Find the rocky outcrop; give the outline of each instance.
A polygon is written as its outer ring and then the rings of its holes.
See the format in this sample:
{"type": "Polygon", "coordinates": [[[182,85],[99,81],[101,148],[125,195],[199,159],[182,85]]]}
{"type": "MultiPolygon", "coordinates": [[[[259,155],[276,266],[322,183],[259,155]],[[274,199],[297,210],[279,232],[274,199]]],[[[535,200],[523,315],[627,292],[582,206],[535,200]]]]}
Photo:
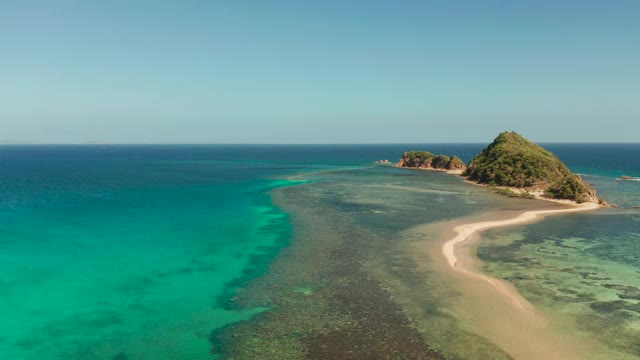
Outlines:
{"type": "Polygon", "coordinates": [[[454,155],[453,155],[450,160],[448,166],[449,170],[456,170],[465,171],[467,167],[463,161],[458,157],[454,155]]]}
{"type": "Polygon", "coordinates": [[[383,159],[385,160],[378,160],[374,162],[375,164],[384,165],[391,165],[391,162],[389,160],[383,159]]]}
{"type": "Polygon", "coordinates": [[[465,171],[466,166],[461,159],[456,156],[451,157],[444,155],[435,155],[429,152],[423,151],[409,151],[403,153],[401,159],[394,165],[397,167],[426,169],[449,170],[454,170],[465,171]]]}

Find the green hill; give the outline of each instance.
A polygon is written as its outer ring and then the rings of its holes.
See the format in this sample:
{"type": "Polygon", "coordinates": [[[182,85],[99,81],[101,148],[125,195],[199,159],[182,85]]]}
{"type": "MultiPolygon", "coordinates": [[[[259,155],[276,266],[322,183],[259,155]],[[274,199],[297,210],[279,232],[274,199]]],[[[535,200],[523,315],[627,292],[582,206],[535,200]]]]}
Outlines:
{"type": "Polygon", "coordinates": [[[550,198],[573,200],[577,202],[598,201],[594,190],[577,175],[573,174],[555,155],[514,132],[503,132],[488,146],[478,155],[471,160],[465,173],[470,180],[485,184],[543,191],[545,196],[550,198]]]}

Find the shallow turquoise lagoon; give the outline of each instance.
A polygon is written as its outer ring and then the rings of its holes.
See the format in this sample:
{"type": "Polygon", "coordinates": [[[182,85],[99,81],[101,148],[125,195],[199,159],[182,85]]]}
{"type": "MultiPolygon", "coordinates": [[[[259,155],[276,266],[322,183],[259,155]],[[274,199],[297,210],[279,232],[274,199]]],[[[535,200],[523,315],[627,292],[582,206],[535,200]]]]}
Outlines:
{"type": "MultiPolygon", "coordinates": [[[[272,188],[301,185],[308,181],[333,181],[331,170],[368,168],[375,159],[396,159],[403,150],[424,149],[439,153],[456,154],[467,160],[482,148],[481,144],[461,145],[411,145],[293,146],[0,146],[0,318],[0,359],[212,359],[212,334],[215,330],[270,310],[264,307],[233,306],[238,293],[248,281],[264,275],[273,259],[290,244],[291,218],[272,204],[272,188]]],[[[640,182],[621,182],[614,179],[622,175],[639,176],[638,168],[623,160],[618,168],[587,155],[603,149],[587,145],[556,145],[548,147],[598,186],[601,195],[616,202],[627,212],[638,200],[640,182]]],[[[371,198],[351,198],[353,205],[345,206],[345,215],[364,206],[385,206],[374,202],[378,190],[368,181],[387,181],[389,176],[398,176],[397,171],[379,169],[370,178],[351,175],[340,179],[366,190],[345,197],[369,194],[371,198]]],[[[595,257],[621,263],[635,256],[636,246],[626,253],[618,246],[606,247],[606,240],[597,240],[595,257]]],[[[629,154],[615,146],[603,154],[629,154]]],[[[367,225],[376,232],[389,227],[374,223],[367,225]]],[[[637,223],[637,216],[627,215],[622,220],[637,223]]],[[[310,197],[302,185],[298,194],[310,197]]],[[[607,232],[597,232],[598,239],[605,239],[607,232]]]]}

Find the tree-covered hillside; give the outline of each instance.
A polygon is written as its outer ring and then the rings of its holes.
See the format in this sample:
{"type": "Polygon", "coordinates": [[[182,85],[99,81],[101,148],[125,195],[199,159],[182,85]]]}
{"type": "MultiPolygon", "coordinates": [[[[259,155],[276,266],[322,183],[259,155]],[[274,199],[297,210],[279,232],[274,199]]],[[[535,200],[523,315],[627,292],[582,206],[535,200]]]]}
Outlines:
{"type": "Polygon", "coordinates": [[[479,183],[501,186],[538,189],[544,190],[546,196],[551,198],[573,200],[578,202],[597,201],[594,190],[577,175],[573,174],[555,155],[514,132],[502,132],[497,138],[469,163],[465,173],[470,179],[479,183]]]}

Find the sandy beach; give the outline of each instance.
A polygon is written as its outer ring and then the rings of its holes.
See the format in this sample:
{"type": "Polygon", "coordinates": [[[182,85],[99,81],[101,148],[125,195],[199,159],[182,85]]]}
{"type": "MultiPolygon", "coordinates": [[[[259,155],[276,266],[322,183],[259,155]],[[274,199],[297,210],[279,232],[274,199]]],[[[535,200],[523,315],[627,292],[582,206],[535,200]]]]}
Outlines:
{"type": "Polygon", "coordinates": [[[439,232],[441,240],[416,243],[417,259],[429,258],[428,265],[424,263],[430,270],[438,272],[456,292],[459,296],[451,299],[452,310],[461,321],[466,329],[485,337],[517,359],[584,359],[593,358],[589,342],[565,329],[561,321],[550,319],[528,302],[509,282],[486,275],[479,271],[480,265],[476,253],[480,233],[491,228],[518,225],[534,222],[548,216],[594,210],[602,207],[594,202],[560,208],[553,204],[546,208],[537,203],[537,208],[527,211],[505,211],[486,214],[428,226],[415,228],[414,231],[425,234],[439,232]]]}
{"type": "Polygon", "coordinates": [[[564,209],[541,210],[525,211],[512,218],[498,220],[469,223],[457,226],[454,230],[456,234],[454,237],[444,243],[442,247],[442,252],[447,261],[452,268],[467,275],[487,282],[496,288],[496,290],[511,300],[512,304],[518,308],[524,311],[530,310],[520,298],[519,294],[515,294],[495,279],[479,272],[474,271],[470,268],[466,267],[460,261],[456,255],[456,245],[464,242],[474,235],[485,230],[493,228],[514,225],[529,223],[550,215],[593,210],[601,208],[601,205],[591,202],[577,205],[564,209]]]}

